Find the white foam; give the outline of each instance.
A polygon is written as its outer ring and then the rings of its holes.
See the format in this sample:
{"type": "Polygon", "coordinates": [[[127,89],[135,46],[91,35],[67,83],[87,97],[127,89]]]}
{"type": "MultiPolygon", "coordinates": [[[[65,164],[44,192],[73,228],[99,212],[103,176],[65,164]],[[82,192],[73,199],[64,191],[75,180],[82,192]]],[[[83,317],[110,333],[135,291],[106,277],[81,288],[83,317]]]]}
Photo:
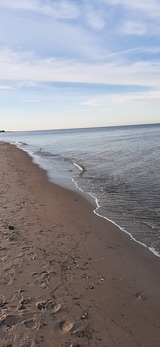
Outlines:
{"type": "Polygon", "coordinates": [[[82,166],[76,163],[74,163],[74,167],[75,166],[82,172],[84,170],[82,166]]]}
{"type": "Polygon", "coordinates": [[[84,192],[83,189],[80,188],[75,180],[72,178],[73,183],[74,183],[78,190],[79,190],[84,193],[89,195],[94,199],[96,204],[96,208],[93,211],[93,213],[97,215],[97,216],[106,220],[118,227],[119,229],[125,233],[130,236],[131,240],[132,240],[137,243],[148,249],[150,251],[155,255],[158,257],[160,257],[160,255],[153,247],[149,247],[145,244],[142,242],[135,239],[133,235],[122,227],[112,220],[104,216],[99,213],[98,212],[99,208],[101,208],[100,204],[99,206],[99,201],[97,197],[95,197],[92,193],[88,192],[84,192]]]}

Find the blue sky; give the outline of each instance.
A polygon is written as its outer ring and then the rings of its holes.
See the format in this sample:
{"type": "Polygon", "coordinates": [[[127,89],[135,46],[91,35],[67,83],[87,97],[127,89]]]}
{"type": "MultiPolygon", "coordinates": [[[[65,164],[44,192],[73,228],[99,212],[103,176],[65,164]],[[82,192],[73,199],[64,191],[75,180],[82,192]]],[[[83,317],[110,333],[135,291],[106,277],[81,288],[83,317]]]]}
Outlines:
{"type": "Polygon", "coordinates": [[[160,123],[160,0],[0,0],[0,129],[13,130],[47,129],[62,128],[152,123],[160,123]]]}

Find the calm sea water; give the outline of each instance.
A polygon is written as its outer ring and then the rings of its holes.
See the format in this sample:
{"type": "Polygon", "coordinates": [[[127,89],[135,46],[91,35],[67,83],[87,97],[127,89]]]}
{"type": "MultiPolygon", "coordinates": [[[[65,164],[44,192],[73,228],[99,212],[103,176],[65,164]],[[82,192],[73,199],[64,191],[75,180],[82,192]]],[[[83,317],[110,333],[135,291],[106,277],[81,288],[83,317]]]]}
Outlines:
{"type": "Polygon", "coordinates": [[[0,140],[16,144],[31,155],[36,163],[47,170],[49,178],[54,182],[72,189],[77,188],[94,196],[97,206],[96,213],[114,222],[131,235],[133,239],[145,245],[157,255],[160,255],[160,148],[160,124],[158,125],[150,125],[85,129],[21,132],[16,132],[0,134],[0,140]]]}

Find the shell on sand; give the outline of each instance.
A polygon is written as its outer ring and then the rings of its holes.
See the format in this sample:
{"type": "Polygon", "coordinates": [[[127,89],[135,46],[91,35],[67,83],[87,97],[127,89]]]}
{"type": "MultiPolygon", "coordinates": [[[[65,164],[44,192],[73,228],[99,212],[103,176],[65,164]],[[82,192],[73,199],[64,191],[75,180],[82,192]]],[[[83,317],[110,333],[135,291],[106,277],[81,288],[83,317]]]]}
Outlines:
{"type": "Polygon", "coordinates": [[[64,322],[61,324],[61,328],[64,333],[70,332],[69,331],[73,328],[74,324],[71,322],[67,321],[68,322],[64,322]]]}
{"type": "Polygon", "coordinates": [[[62,306],[61,304],[58,304],[54,306],[53,309],[53,313],[55,313],[59,312],[62,306]]]}

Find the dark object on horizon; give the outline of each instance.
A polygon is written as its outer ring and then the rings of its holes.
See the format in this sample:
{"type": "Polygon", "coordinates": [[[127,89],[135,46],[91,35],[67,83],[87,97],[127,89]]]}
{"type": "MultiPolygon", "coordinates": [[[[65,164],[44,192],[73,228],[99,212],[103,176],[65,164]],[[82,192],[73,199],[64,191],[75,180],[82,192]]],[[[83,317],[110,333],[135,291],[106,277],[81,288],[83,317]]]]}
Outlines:
{"type": "Polygon", "coordinates": [[[5,132],[5,130],[0,130],[0,132],[5,132]]]}

